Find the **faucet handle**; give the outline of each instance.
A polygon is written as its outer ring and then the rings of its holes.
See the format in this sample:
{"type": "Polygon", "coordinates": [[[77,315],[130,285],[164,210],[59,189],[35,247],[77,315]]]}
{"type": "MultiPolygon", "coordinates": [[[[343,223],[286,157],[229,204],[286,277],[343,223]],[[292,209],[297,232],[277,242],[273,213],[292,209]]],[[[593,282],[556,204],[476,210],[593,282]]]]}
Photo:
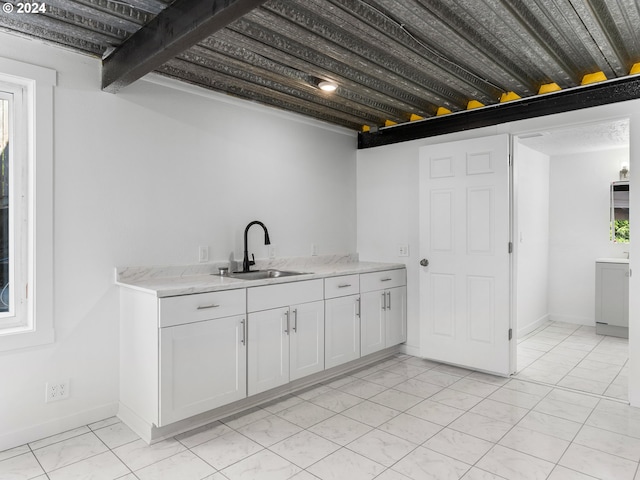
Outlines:
{"type": "Polygon", "coordinates": [[[255,265],[255,257],[253,253],[251,254],[252,260],[249,261],[249,265],[251,266],[255,265]]]}

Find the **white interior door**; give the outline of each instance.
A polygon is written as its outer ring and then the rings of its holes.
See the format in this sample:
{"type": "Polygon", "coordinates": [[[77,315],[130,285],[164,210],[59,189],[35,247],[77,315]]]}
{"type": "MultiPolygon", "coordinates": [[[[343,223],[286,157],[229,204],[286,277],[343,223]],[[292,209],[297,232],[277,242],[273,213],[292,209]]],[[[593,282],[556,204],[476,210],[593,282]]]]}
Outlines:
{"type": "Polygon", "coordinates": [[[504,375],[510,374],[510,199],[509,138],[507,134],[429,146],[420,148],[420,255],[429,265],[420,267],[421,355],[426,358],[504,375]]]}

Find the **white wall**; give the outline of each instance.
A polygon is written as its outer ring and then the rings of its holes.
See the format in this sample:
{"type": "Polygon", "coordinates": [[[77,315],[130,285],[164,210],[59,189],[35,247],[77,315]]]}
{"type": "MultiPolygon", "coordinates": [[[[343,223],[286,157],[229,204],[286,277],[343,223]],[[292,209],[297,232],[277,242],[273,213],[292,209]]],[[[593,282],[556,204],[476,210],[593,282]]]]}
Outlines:
{"type": "Polygon", "coordinates": [[[629,244],[617,244],[610,241],[609,229],[610,209],[610,182],[618,180],[621,166],[629,162],[629,152],[627,148],[616,149],[551,157],[549,201],[550,209],[549,228],[549,312],[552,320],[595,326],[595,259],[602,257],[624,257],[624,251],[629,251],[629,244]]]}
{"type": "MultiPolygon", "coordinates": [[[[226,260],[231,252],[241,259],[243,229],[250,220],[259,219],[267,225],[278,256],[308,256],[312,242],[318,245],[321,254],[354,252],[356,247],[356,144],[355,133],[220,95],[198,95],[141,80],[116,95],[100,92],[100,66],[97,60],[13,36],[0,33],[0,55],[59,71],[54,101],[54,325],[57,339],[52,345],[0,354],[0,450],[115,414],[118,395],[118,290],[113,284],[114,266],[197,263],[198,245],[209,245],[211,260],[226,260]],[[44,404],[45,381],[69,378],[70,399],[44,404]]],[[[259,258],[268,255],[257,229],[250,237],[250,248],[259,258]]]]}
{"type": "Polygon", "coordinates": [[[548,319],[549,308],[548,293],[549,257],[549,156],[517,143],[514,166],[515,200],[517,211],[517,224],[514,242],[517,261],[516,281],[517,295],[517,333],[518,337],[528,334],[548,319]]]}

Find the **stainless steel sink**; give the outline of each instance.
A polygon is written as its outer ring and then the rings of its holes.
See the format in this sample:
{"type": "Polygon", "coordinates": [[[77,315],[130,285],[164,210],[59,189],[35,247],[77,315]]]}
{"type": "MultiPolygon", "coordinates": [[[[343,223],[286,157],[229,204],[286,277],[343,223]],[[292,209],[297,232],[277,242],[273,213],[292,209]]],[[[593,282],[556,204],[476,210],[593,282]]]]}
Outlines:
{"type": "Polygon", "coordinates": [[[245,272],[234,272],[229,274],[229,277],[247,280],[255,280],[264,279],[285,277],[299,275],[303,275],[307,273],[305,272],[286,271],[271,269],[266,270],[261,270],[245,272]]]}

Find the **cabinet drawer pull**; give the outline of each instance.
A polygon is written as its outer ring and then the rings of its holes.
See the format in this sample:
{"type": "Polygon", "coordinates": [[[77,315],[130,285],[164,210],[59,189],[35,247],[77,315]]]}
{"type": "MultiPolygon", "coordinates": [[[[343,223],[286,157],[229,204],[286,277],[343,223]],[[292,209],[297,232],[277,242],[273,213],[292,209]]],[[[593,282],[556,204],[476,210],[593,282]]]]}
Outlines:
{"type": "Polygon", "coordinates": [[[356,300],[357,306],[357,311],[356,316],[359,317],[361,316],[361,300],[359,296],[356,300]]]}
{"type": "Polygon", "coordinates": [[[297,332],[298,313],[297,309],[293,309],[293,320],[294,318],[293,325],[293,332],[297,332]]]}
{"type": "Polygon", "coordinates": [[[201,310],[215,308],[217,308],[221,305],[215,304],[211,304],[209,305],[205,305],[199,306],[198,305],[197,310],[201,310]]]}
{"type": "Polygon", "coordinates": [[[350,284],[341,284],[337,286],[339,287],[337,288],[345,288],[353,286],[350,284]]]}
{"type": "Polygon", "coordinates": [[[386,310],[387,309],[386,300],[386,292],[382,292],[382,310],[386,310]]]}
{"type": "Polygon", "coordinates": [[[389,290],[387,293],[387,299],[388,297],[387,304],[387,309],[391,310],[391,293],[389,290]]]}
{"type": "Polygon", "coordinates": [[[242,345],[246,345],[246,323],[244,318],[241,322],[242,330],[242,337],[241,341],[242,345]]]}
{"type": "Polygon", "coordinates": [[[386,278],[384,278],[379,281],[384,282],[390,281],[393,279],[388,277],[386,278]]]}
{"type": "Polygon", "coordinates": [[[285,312],[286,320],[286,328],[284,332],[285,333],[288,335],[289,335],[290,329],[290,313],[288,310],[285,312]]]}

